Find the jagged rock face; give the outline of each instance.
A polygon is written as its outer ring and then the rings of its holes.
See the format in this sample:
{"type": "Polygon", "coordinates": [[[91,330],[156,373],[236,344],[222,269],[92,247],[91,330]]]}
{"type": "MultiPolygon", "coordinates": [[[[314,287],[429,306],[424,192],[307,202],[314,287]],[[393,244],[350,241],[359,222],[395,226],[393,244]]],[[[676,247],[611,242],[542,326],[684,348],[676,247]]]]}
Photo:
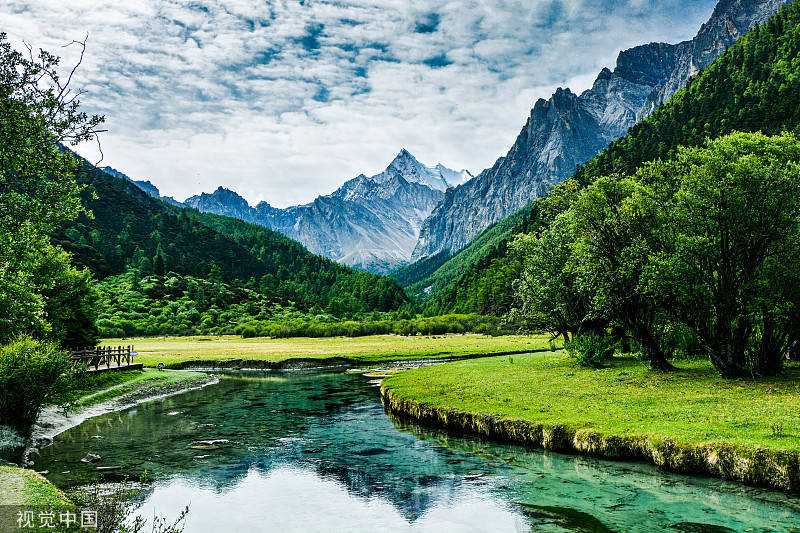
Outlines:
{"type": "Polygon", "coordinates": [[[101,168],[105,173],[118,178],[128,180],[150,196],[164,201],[178,207],[186,207],[183,203],[177,201],[173,198],[168,196],[161,196],[158,188],[153,183],[148,180],[136,180],[117,170],[109,166],[101,168]]]}
{"type": "Polygon", "coordinates": [[[253,222],[253,214],[252,209],[246,200],[235,192],[220,186],[212,194],[204,193],[186,199],[184,203],[188,206],[203,212],[228,216],[251,222],[253,222]]]}
{"type": "Polygon", "coordinates": [[[712,62],[740,37],[756,26],[764,22],[789,0],[720,0],[707,24],[703,25],[695,38],[676,45],[656,43],[636,47],[620,53],[614,71],[605,68],[598,76],[592,88],[579,95],[560,88],[549,100],[538,100],[515,143],[506,156],[472,180],[446,193],[442,202],[425,222],[412,255],[412,261],[446,250],[454,252],[464,247],[484,229],[505,218],[573,173],[577,165],[587,162],[612,141],[626,134],[629,128],[648,115],[687,83],[689,79],[712,62]]]}
{"type": "Polygon", "coordinates": [[[378,272],[386,272],[399,265],[409,261],[420,232],[421,225],[451,186],[473,178],[467,171],[456,172],[441,165],[430,167],[423,165],[404,149],[382,173],[369,177],[362,174],[346,183],[332,194],[319,197],[310,204],[280,209],[263,202],[254,207],[249,206],[246,200],[234,192],[221,187],[210,194],[205,193],[186,199],[186,204],[201,211],[229,216],[268,227],[302,243],[313,253],[325,256],[347,265],[378,272]]]}

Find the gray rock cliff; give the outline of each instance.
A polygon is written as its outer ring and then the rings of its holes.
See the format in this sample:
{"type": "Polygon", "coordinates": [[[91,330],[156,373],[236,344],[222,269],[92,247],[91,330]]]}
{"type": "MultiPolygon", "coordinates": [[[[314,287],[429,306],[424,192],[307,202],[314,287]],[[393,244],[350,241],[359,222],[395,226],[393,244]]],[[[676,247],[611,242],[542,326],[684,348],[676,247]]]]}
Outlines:
{"type": "Polygon", "coordinates": [[[629,128],[648,115],[687,83],[690,78],[712,62],[740,37],[772,16],[788,0],[720,0],[708,22],[703,25],[694,39],[677,44],[652,43],[620,52],[614,71],[603,69],[590,89],[577,96],[568,89],[558,89],[550,99],[537,101],[518,138],[505,157],[470,181],[446,192],[443,200],[424,223],[412,255],[414,261],[444,250],[455,252],[464,247],[485,228],[505,218],[535,198],[545,194],[548,188],[570,176],[577,166],[588,161],[614,140],[626,134],[629,128]]]}

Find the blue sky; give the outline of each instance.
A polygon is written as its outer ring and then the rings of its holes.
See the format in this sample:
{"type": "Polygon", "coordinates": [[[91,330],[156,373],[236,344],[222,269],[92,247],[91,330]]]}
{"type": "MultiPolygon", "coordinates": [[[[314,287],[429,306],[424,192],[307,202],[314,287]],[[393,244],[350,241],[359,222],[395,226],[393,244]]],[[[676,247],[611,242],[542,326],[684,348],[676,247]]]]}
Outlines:
{"type": "MultiPolygon", "coordinates": [[[[89,34],[87,56],[75,83],[89,92],[82,98],[87,111],[106,114],[109,132],[102,138],[104,162],[136,178],[149,179],[165,193],[179,199],[223,185],[243,194],[252,204],[262,200],[281,207],[308,202],[362,172],[369,175],[381,171],[403,146],[423,162],[480,172],[509,149],[535,101],[563,85],[579,92],[589,87],[602,66],[613,67],[618,51],[651,41],[675,42],[692,37],[714,8],[714,0],[617,1],[561,0],[343,1],[301,0],[260,1],[238,0],[128,0],[124,2],[101,0],[6,0],[0,4],[0,28],[18,45],[23,41],[61,54],[67,66],[77,50],[61,46],[89,34]]],[[[81,153],[96,159],[93,148],[86,145],[81,153]]]]}

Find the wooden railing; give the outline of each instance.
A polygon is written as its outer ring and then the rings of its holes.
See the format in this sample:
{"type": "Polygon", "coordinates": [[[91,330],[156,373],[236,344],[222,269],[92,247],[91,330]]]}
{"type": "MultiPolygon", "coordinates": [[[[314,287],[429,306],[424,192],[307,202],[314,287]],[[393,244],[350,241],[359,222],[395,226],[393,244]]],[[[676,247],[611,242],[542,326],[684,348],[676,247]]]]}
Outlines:
{"type": "Polygon", "coordinates": [[[132,346],[128,346],[106,347],[99,346],[80,350],[70,351],[70,358],[75,365],[82,364],[88,369],[92,367],[96,370],[104,364],[107,368],[111,368],[112,363],[116,363],[118,368],[124,364],[131,365],[131,358],[132,346]]]}

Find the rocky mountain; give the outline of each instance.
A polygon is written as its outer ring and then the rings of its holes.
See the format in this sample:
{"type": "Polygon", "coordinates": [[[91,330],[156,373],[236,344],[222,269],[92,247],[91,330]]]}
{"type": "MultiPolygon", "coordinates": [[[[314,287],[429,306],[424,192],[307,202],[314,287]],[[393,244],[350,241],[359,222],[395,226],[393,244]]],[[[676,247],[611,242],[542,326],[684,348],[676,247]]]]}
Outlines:
{"type": "Polygon", "coordinates": [[[136,180],[110,166],[107,166],[100,169],[105,173],[115,177],[127,180],[152,197],[160,199],[166,202],[179,207],[183,207],[182,203],[177,201],[173,198],[168,196],[161,196],[158,188],[153,183],[148,180],[136,180]]]}
{"type": "Polygon", "coordinates": [[[558,89],[550,99],[537,101],[515,143],[506,155],[474,179],[446,192],[443,200],[424,223],[412,255],[414,261],[445,250],[456,252],[465,246],[484,229],[504,218],[547,191],[548,187],[570,176],[577,166],[587,162],[612,141],[626,134],[629,128],[648,115],[687,83],[689,79],[712,62],[742,35],[765,21],[789,0],[720,0],[708,22],[703,25],[694,39],[677,44],[654,43],[633,48],[620,53],[614,70],[604,69],[598,76],[592,88],[578,95],[567,89],[558,89]]]}
{"type": "Polygon", "coordinates": [[[268,227],[301,242],[312,252],[330,258],[347,265],[377,272],[386,272],[401,264],[409,262],[423,222],[442,199],[447,190],[473,178],[467,170],[456,172],[441,165],[426,167],[404,148],[382,173],[369,177],[362,175],[348,181],[332,194],[318,197],[310,204],[280,209],[263,202],[253,207],[237,193],[221,187],[212,193],[205,193],[186,199],[185,204],[200,211],[229,216],[268,227]]]}
{"type": "Polygon", "coordinates": [[[198,210],[202,212],[228,216],[249,222],[255,223],[256,219],[256,212],[243,197],[231,190],[220,186],[212,193],[202,193],[199,195],[187,198],[184,202],[187,206],[198,210]]]}

